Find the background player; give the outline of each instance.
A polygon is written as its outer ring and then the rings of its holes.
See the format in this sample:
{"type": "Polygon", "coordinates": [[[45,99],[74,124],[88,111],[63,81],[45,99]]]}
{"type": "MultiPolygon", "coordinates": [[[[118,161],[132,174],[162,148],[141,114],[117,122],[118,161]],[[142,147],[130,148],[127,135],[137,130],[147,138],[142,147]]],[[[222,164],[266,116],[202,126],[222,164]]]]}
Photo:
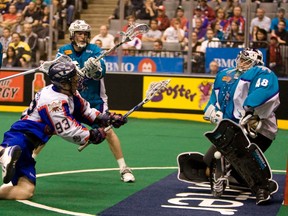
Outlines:
{"type": "MultiPolygon", "coordinates": [[[[90,106],[95,108],[103,113],[108,112],[107,98],[104,81],[104,77],[106,72],[106,68],[104,60],[95,61],[95,57],[99,56],[101,53],[101,49],[95,45],[89,43],[91,35],[91,29],[90,25],[83,20],[75,20],[69,27],[71,43],[63,46],[59,48],[57,55],[63,54],[67,55],[74,61],[75,61],[80,68],[86,67],[87,69],[88,79],[84,80],[83,84],[83,88],[79,90],[82,97],[86,99],[92,105],[90,106]]],[[[132,173],[131,169],[126,165],[121,147],[120,141],[118,137],[115,132],[111,128],[107,133],[106,139],[113,154],[118,163],[120,170],[121,180],[125,182],[134,182],[135,178],[132,173]]],[[[93,125],[93,128],[98,127],[98,125],[93,125]]]]}

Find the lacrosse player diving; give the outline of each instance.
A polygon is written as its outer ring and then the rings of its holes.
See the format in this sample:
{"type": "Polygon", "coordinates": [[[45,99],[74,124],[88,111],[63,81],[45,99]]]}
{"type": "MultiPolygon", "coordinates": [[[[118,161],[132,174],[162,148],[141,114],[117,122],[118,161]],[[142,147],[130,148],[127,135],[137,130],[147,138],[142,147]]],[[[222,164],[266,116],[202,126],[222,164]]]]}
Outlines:
{"type": "Polygon", "coordinates": [[[73,62],[56,62],[49,67],[48,75],[52,84],[45,87],[35,94],[35,99],[31,102],[29,107],[23,113],[21,119],[15,122],[8,131],[4,134],[4,138],[0,147],[0,163],[2,167],[2,174],[3,184],[0,188],[0,199],[11,199],[15,200],[30,199],[34,194],[36,180],[35,161],[32,155],[34,149],[48,142],[52,135],[57,135],[70,142],[80,145],[90,142],[94,144],[99,144],[105,139],[106,135],[104,128],[111,124],[115,127],[119,127],[127,122],[121,115],[104,113],[103,114],[95,108],[91,108],[89,102],[82,98],[77,89],[79,82],[79,71],[73,62]],[[90,125],[97,124],[99,128],[88,130],[82,123],[90,125]],[[11,180],[12,185],[8,184],[11,180]]]}
{"type": "Polygon", "coordinates": [[[275,115],[275,111],[278,107],[280,103],[279,98],[279,93],[278,78],[270,69],[264,66],[263,57],[261,50],[246,48],[239,53],[236,59],[236,67],[224,69],[217,74],[214,83],[211,96],[204,110],[204,119],[217,125],[214,131],[205,133],[205,135],[213,144],[205,155],[198,153],[183,153],[178,156],[179,171],[178,176],[179,180],[191,182],[196,182],[208,180],[211,184],[211,192],[216,197],[220,197],[225,190],[225,186],[232,182],[250,188],[256,197],[256,204],[265,203],[270,199],[272,194],[278,190],[278,184],[273,180],[269,164],[262,153],[268,149],[275,138],[278,129],[275,115]],[[217,158],[220,163],[220,170],[226,170],[225,175],[216,175],[217,167],[211,170],[211,163],[217,164],[217,158]]]}
{"type": "MultiPolygon", "coordinates": [[[[97,61],[94,59],[101,55],[102,50],[98,46],[94,44],[90,44],[91,32],[91,27],[88,23],[83,20],[76,20],[69,26],[70,37],[71,43],[64,45],[58,49],[56,57],[57,57],[63,54],[69,56],[76,65],[80,68],[85,68],[85,78],[83,82],[80,83],[84,84],[78,89],[82,97],[88,101],[89,101],[90,105],[103,113],[109,112],[107,101],[108,97],[107,97],[105,88],[104,77],[106,73],[106,67],[105,62],[103,58],[97,61]]],[[[113,154],[117,162],[120,169],[120,179],[124,182],[134,182],[135,178],[130,168],[126,164],[121,147],[120,140],[112,128],[107,133],[106,139],[113,154]]],[[[37,156],[41,149],[37,149],[34,153],[34,157],[37,156]]],[[[99,126],[96,124],[91,127],[96,128],[99,126]]]]}

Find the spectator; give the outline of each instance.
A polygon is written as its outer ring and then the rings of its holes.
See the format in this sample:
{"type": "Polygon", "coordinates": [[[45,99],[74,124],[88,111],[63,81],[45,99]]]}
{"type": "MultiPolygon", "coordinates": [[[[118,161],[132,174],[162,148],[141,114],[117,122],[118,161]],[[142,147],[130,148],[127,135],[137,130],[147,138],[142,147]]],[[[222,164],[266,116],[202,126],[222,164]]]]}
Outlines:
{"type": "MultiPolygon", "coordinates": [[[[194,30],[191,34],[191,46],[193,54],[195,52],[200,52],[201,48],[201,42],[199,42],[197,38],[197,34],[194,30]]],[[[184,40],[184,51],[188,51],[188,39],[187,36],[184,40]]]]}
{"type": "Polygon", "coordinates": [[[196,18],[195,21],[196,26],[195,26],[194,30],[197,34],[197,37],[199,42],[203,42],[205,39],[205,37],[207,29],[203,27],[202,23],[202,19],[196,18]]]}
{"type": "Polygon", "coordinates": [[[98,38],[95,42],[96,45],[100,48],[102,48],[103,44],[101,40],[99,39],[98,38]]]}
{"type": "Polygon", "coordinates": [[[183,29],[181,27],[181,22],[180,18],[176,18],[171,26],[165,30],[162,36],[162,42],[170,42],[181,43],[184,39],[185,33],[183,29]]]}
{"type": "Polygon", "coordinates": [[[162,31],[162,32],[166,30],[169,26],[170,28],[170,21],[168,17],[165,12],[165,7],[162,5],[161,4],[158,8],[158,14],[156,18],[156,19],[158,22],[158,30],[162,31]]]}
{"type": "Polygon", "coordinates": [[[245,28],[245,20],[243,16],[242,15],[242,8],[239,6],[235,6],[233,10],[233,16],[229,18],[227,23],[225,27],[224,26],[224,31],[227,31],[230,27],[231,29],[231,24],[234,22],[236,22],[239,27],[239,31],[242,32],[244,32],[245,28]]]}
{"type": "Polygon", "coordinates": [[[214,75],[216,75],[217,74],[219,70],[219,66],[217,62],[215,61],[211,61],[209,65],[209,69],[208,73],[214,75]]]}
{"type": "Polygon", "coordinates": [[[243,32],[239,30],[239,25],[237,21],[232,21],[231,24],[228,29],[227,28],[224,34],[224,37],[227,42],[227,44],[236,40],[236,36],[238,33],[242,33],[243,32]]]}
{"type": "Polygon", "coordinates": [[[269,17],[265,16],[265,10],[262,8],[257,8],[256,13],[256,17],[251,20],[250,29],[250,33],[252,36],[252,32],[255,25],[256,26],[263,29],[267,32],[271,31],[270,30],[271,23],[271,19],[269,17]]]}
{"type": "Polygon", "coordinates": [[[255,48],[267,48],[268,46],[268,34],[265,29],[259,28],[258,29],[256,32],[256,40],[252,42],[252,47],[255,48]]]}
{"type": "Polygon", "coordinates": [[[95,44],[96,40],[99,39],[101,40],[103,45],[102,46],[103,49],[109,49],[115,46],[114,41],[114,37],[113,35],[108,33],[108,27],[105,25],[101,25],[103,26],[100,26],[99,34],[93,37],[91,41],[90,42],[91,44],[95,44]]]}
{"type": "Polygon", "coordinates": [[[171,25],[173,26],[174,22],[176,19],[180,19],[180,24],[181,30],[182,28],[185,32],[186,31],[188,20],[185,16],[184,14],[184,10],[183,6],[179,5],[176,10],[176,12],[175,19],[174,17],[171,21],[171,25]]]}
{"type": "Polygon", "coordinates": [[[9,28],[13,30],[14,32],[15,28],[15,27],[18,21],[17,18],[17,10],[15,5],[10,5],[9,8],[9,12],[2,15],[2,21],[0,23],[1,33],[3,30],[3,28],[9,28]]]}
{"type": "Polygon", "coordinates": [[[278,41],[280,44],[284,44],[288,45],[288,31],[286,27],[286,22],[284,20],[280,20],[278,24],[278,29],[276,30],[272,33],[271,32],[271,36],[277,37],[278,41]]]}
{"type": "Polygon", "coordinates": [[[136,37],[134,38],[130,41],[123,44],[122,46],[125,51],[124,54],[125,55],[135,56],[139,49],[140,50],[142,47],[142,42],[140,38],[136,37]]]}
{"type": "Polygon", "coordinates": [[[23,27],[24,32],[21,36],[22,41],[23,41],[28,44],[31,50],[31,63],[35,63],[36,61],[36,53],[37,49],[38,37],[36,33],[32,32],[32,25],[29,23],[25,23],[23,27]]]}
{"type": "Polygon", "coordinates": [[[11,68],[12,67],[21,67],[21,65],[19,61],[17,61],[16,56],[16,52],[14,48],[10,46],[9,46],[6,52],[5,53],[5,57],[3,59],[3,67],[11,68]]]}
{"type": "MultiPolygon", "coordinates": [[[[207,28],[208,24],[209,24],[209,20],[208,20],[207,16],[206,16],[202,13],[201,6],[198,5],[195,9],[194,14],[194,16],[192,18],[192,28],[195,28],[196,27],[196,23],[195,21],[197,18],[202,20],[202,26],[203,28],[207,28]]],[[[189,27],[189,22],[187,22],[186,31],[188,31],[189,27]]]]}
{"type": "Polygon", "coordinates": [[[28,1],[22,0],[12,0],[11,2],[11,6],[12,4],[16,6],[17,12],[22,12],[24,10],[28,3],[26,2],[28,1]]]}
{"type": "MultiPolygon", "coordinates": [[[[134,15],[134,9],[132,4],[130,0],[125,0],[124,3],[124,17],[127,17],[131,15],[134,15]]],[[[120,0],[118,0],[117,5],[117,6],[114,10],[113,14],[112,15],[108,17],[108,21],[110,21],[112,19],[120,19],[120,0]]]]}
{"type": "Polygon", "coordinates": [[[149,24],[150,28],[148,32],[143,34],[142,39],[143,42],[153,42],[157,40],[157,39],[161,39],[162,33],[159,29],[158,31],[158,23],[156,19],[151,19],[153,20],[150,20],[149,24]]]}
{"type": "Polygon", "coordinates": [[[8,12],[10,3],[10,0],[1,0],[0,7],[0,17],[1,19],[1,15],[2,15],[8,12]]]}
{"type": "Polygon", "coordinates": [[[286,30],[287,32],[288,30],[288,19],[285,18],[285,12],[286,12],[284,8],[278,8],[277,13],[277,17],[276,17],[271,20],[271,25],[270,29],[271,31],[271,35],[275,35],[275,31],[279,30],[278,29],[278,25],[281,20],[285,22],[286,30]]]}
{"type": "MultiPolygon", "coordinates": [[[[49,6],[45,6],[43,9],[43,13],[41,19],[39,20],[39,24],[33,28],[32,28],[34,33],[35,32],[38,36],[40,38],[44,38],[49,37],[50,19],[50,10],[49,6]]],[[[53,17],[52,23],[52,27],[55,28],[55,20],[53,17]]],[[[55,35],[53,40],[55,41],[55,35]]]]}
{"type": "Polygon", "coordinates": [[[30,66],[31,56],[31,50],[28,44],[22,41],[21,40],[20,34],[16,32],[13,32],[12,35],[12,42],[8,45],[11,46],[15,49],[16,53],[16,61],[20,61],[22,67],[26,68],[30,66]]]}
{"type": "Polygon", "coordinates": [[[69,25],[74,21],[75,17],[75,0],[63,0],[62,3],[62,13],[64,13],[66,17],[67,26],[71,26],[69,25]]]}
{"type": "Polygon", "coordinates": [[[283,77],[287,76],[285,73],[285,67],[283,64],[283,62],[279,45],[277,37],[273,36],[271,36],[269,46],[269,68],[275,72],[278,77],[283,77]]]}
{"type": "Polygon", "coordinates": [[[239,3],[233,0],[227,0],[225,5],[223,9],[224,9],[225,15],[228,19],[229,18],[233,16],[233,10],[234,6],[239,6],[239,3]]]}
{"type": "Polygon", "coordinates": [[[223,8],[218,8],[216,11],[216,17],[214,21],[212,23],[216,22],[220,22],[221,28],[224,29],[224,28],[228,21],[227,21],[225,12],[223,8]]]}
{"type": "Polygon", "coordinates": [[[221,47],[221,43],[219,39],[215,37],[214,38],[214,33],[212,29],[207,29],[206,36],[207,39],[202,42],[201,45],[201,52],[206,53],[206,49],[209,47],[210,48],[217,48],[221,47]]]}
{"type": "Polygon", "coordinates": [[[31,0],[22,13],[23,17],[24,24],[25,23],[30,23],[32,26],[32,28],[37,27],[41,19],[41,11],[36,7],[36,3],[32,1],[31,0]]]}
{"type": "Polygon", "coordinates": [[[222,30],[221,23],[220,25],[221,21],[215,21],[211,23],[211,28],[214,32],[215,35],[213,35],[221,41],[224,41],[225,39],[224,34],[222,30]]]}
{"type": "Polygon", "coordinates": [[[229,47],[238,48],[245,48],[245,41],[244,43],[245,38],[245,34],[241,32],[238,32],[236,35],[236,40],[231,42],[230,43],[229,47]]]}
{"type": "Polygon", "coordinates": [[[144,5],[137,13],[136,11],[135,17],[136,15],[136,19],[144,19],[149,20],[156,17],[157,12],[157,8],[153,0],[146,0],[144,1],[144,5]]]}
{"type": "Polygon", "coordinates": [[[215,18],[215,13],[214,9],[209,6],[208,7],[207,0],[199,0],[199,5],[201,9],[202,13],[202,15],[206,16],[208,18],[209,22],[212,22],[215,18]]]}
{"type": "Polygon", "coordinates": [[[135,13],[138,13],[140,9],[141,10],[144,6],[144,0],[131,0],[131,3],[133,7],[133,11],[135,11],[135,13]]]}
{"type": "Polygon", "coordinates": [[[11,33],[10,28],[7,28],[7,27],[3,29],[3,33],[1,37],[0,38],[0,43],[2,44],[4,56],[5,56],[5,54],[7,51],[9,45],[12,39],[11,37],[11,33]]]}
{"type": "Polygon", "coordinates": [[[153,42],[153,50],[148,52],[148,56],[151,57],[174,57],[173,53],[172,52],[168,52],[163,49],[163,42],[159,39],[158,39],[153,42]]]}

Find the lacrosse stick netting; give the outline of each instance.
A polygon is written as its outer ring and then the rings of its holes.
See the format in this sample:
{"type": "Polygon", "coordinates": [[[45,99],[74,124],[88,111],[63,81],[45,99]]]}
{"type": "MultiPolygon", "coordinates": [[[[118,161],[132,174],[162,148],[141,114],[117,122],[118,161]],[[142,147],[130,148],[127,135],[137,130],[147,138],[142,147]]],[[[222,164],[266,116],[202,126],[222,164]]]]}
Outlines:
{"type": "Polygon", "coordinates": [[[48,74],[49,67],[53,64],[57,62],[64,62],[64,63],[68,62],[72,62],[71,58],[70,57],[65,55],[62,55],[57,58],[51,61],[44,61],[39,67],[23,72],[18,73],[13,75],[2,78],[0,80],[1,81],[7,80],[15,77],[22,76],[38,72],[39,71],[48,74]]]}
{"type": "MultiPolygon", "coordinates": [[[[167,88],[168,84],[170,83],[170,79],[166,79],[168,80],[164,80],[156,82],[151,82],[146,92],[146,96],[140,103],[135,106],[124,115],[123,117],[126,118],[132,113],[137,110],[141,107],[146,103],[150,101],[156,94],[167,88]]],[[[85,143],[85,144],[78,147],[78,151],[80,152],[90,144],[90,142],[85,143]]],[[[107,127],[103,130],[106,132],[112,128],[114,127],[111,125],[107,127]]]]}

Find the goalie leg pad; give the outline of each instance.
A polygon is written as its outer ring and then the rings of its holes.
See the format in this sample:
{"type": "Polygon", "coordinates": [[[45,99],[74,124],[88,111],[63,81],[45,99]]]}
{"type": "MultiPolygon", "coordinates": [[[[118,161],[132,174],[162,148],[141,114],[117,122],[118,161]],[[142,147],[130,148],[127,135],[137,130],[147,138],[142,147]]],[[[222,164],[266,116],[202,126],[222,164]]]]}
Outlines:
{"type": "Polygon", "coordinates": [[[178,179],[181,181],[192,183],[209,182],[209,180],[206,174],[207,165],[204,163],[203,158],[203,154],[202,154],[198,152],[188,152],[180,154],[179,154],[177,158],[178,166],[178,179]]]}
{"type": "MultiPolygon", "coordinates": [[[[234,168],[245,181],[255,195],[261,189],[263,189],[271,191],[270,187],[270,183],[272,180],[272,175],[270,167],[264,155],[258,146],[250,142],[242,130],[239,125],[231,121],[232,120],[225,119],[216,126],[215,130],[211,132],[207,132],[205,135],[216,147],[234,168]]],[[[275,188],[273,194],[278,190],[278,186],[276,190],[275,188]]]]}

